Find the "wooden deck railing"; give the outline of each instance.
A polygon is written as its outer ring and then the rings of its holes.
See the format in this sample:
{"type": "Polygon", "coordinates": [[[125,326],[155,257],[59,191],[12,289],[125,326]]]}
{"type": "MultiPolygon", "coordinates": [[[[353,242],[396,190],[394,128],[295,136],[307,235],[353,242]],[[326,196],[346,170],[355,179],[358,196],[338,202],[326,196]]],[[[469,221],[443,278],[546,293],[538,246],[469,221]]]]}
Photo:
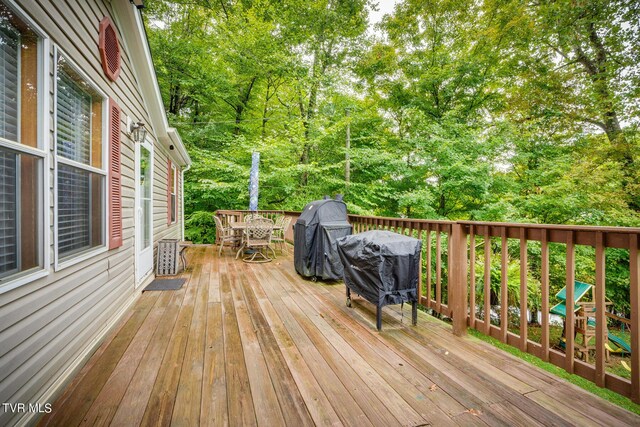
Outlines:
{"type": "MultiPolygon", "coordinates": [[[[469,326],[549,362],[596,383],[631,398],[636,402],[640,401],[640,368],[639,347],[640,341],[638,312],[640,305],[638,286],[640,260],[638,256],[638,239],[640,229],[630,228],[497,223],[459,222],[468,241],[469,259],[476,260],[476,250],[481,246],[484,257],[482,267],[485,273],[483,280],[483,313],[490,312],[490,305],[487,279],[494,254],[491,249],[492,239],[500,242],[500,301],[508,301],[508,241],[515,240],[519,246],[519,279],[520,283],[519,330],[515,332],[508,331],[508,319],[507,304],[500,304],[499,325],[493,325],[485,319],[479,319],[475,304],[470,304],[467,317],[469,326]],[[564,284],[566,288],[566,301],[574,301],[574,285],[576,278],[576,251],[579,246],[582,250],[582,264],[594,269],[586,275],[592,277],[592,297],[595,304],[595,363],[591,364],[574,357],[577,347],[575,340],[575,327],[576,313],[570,309],[566,310],[565,335],[565,351],[554,348],[550,342],[550,321],[549,310],[552,305],[550,291],[551,269],[564,271],[564,284]],[[605,371],[607,332],[607,304],[605,296],[607,281],[605,265],[607,250],[613,248],[625,250],[628,256],[631,317],[629,321],[631,335],[631,381],[605,371]],[[533,270],[539,278],[541,322],[541,337],[539,343],[528,338],[527,317],[529,304],[528,293],[529,273],[533,270]],[[549,262],[552,244],[556,254],[563,253],[562,259],[555,258],[555,267],[549,262]],[[534,263],[528,260],[530,246],[534,246],[539,252],[534,263]]],[[[469,289],[469,301],[476,301],[476,261],[470,265],[470,276],[461,285],[469,289]]],[[[583,281],[585,272],[579,272],[583,281]]]]}
{"type": "MultiPolygon", "coordinates": [[[[464,335],[468,326],[560,367],[640,403],[640,258],[639,249],[640,229],[636,228],[524,224],[426,220],[348,215],[355,233],[376,229],[386,229],[423,240],[422,285],[419,302],[425,307],[452,319],[454,334],[464,335]],[[630,297],[630,319],[621,319],[629,326],[631,341],[631,379],[626,379],[606,371],[607,318],[620,317],[608,312],[605,294],[607,283],[605,260],[610,249],[621,249],[628,258],[630,297]],[[591,296],[595,304],[595,360],[592,364],[577,358],[575,332],[576,312],[567,309],[565,325],[565,351],[551,342],[549,309],[557,302],[550,293],[552,280],[566,286],[566,301],[573,301],[576,276],[576,252],[579,248],[581,265],[590,271],[579,271],[579,278],[594,285],[591,296]],[[539,339],[530,338],[528,315],[533,304],[539,308],[541,320],[539,339]],[[538,303],[532,304],[533,292],[538,303]],[[509,301],[518,302],[510,307],[509,301]]],[[[264,211],[291,216],[294,224],[300,212],[264,211]]],[[[218,211],[219,215],[238,215],[238,221],[246,211],[218,211]]],[[[293,241],[292,226],[287,232],[288,240],[293,241]]]]}

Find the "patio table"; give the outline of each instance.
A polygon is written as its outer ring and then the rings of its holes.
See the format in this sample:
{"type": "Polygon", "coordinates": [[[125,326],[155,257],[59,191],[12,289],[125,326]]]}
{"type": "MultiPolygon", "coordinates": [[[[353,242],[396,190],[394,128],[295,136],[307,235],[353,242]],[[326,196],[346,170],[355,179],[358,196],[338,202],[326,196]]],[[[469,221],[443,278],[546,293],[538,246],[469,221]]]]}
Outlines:
{"type": "MultiPolygon", "coordinates": [[[[244,232],[247,228],[248,222],[230,222],[229,227],[236,233],[242,233],[240,241],[241,241],[236,257],[237,258],[240,252],[244,246],[244,232]]],[[[274,225],[272,230],[283,230],[283,225],[274,225]]]]}

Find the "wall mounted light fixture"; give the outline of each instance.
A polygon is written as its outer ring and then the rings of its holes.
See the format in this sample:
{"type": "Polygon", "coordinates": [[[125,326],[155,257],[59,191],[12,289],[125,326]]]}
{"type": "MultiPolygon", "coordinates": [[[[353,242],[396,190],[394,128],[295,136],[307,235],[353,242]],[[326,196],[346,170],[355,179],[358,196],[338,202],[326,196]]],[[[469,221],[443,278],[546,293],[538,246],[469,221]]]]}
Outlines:
{"type": "Polygon", "coordinates": [[[139,143],[143,142],[145,139],[147,131],[143,122],[139,122],[135,123],[132,123],[131,126],[130,131],[130,135],[134,141],[134,142],[139,143]]]}

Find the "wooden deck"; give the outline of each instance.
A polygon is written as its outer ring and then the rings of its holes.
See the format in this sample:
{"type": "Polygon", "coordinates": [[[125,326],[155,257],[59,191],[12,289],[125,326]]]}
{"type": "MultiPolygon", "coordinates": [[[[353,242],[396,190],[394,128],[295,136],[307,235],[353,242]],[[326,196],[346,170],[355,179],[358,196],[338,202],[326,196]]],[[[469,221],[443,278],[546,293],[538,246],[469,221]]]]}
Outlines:
{"type": "Polygon", "coordinates": [[[114,333],[99,348],[53,406],[53,412],[41,420],[42,425],[72,426],[79,425],[216,425],[268,426],[339,425],[581,425],[640,425],[640,417],[630,413],[473,338],[455,338],[449,325],[420,312],[417,327],[410,326],[410,306],[385,307],[382,333],[375,330],[375,307],[354,295],[353,308],[345,307],[344,285],[307,282],[296,274],[291,257],[283,256],[271,263],[250,265],[234,259],[228,250],[220,258],[211,246],[190,249],[186,285],[179,291],[145,292],[114,333]]]}

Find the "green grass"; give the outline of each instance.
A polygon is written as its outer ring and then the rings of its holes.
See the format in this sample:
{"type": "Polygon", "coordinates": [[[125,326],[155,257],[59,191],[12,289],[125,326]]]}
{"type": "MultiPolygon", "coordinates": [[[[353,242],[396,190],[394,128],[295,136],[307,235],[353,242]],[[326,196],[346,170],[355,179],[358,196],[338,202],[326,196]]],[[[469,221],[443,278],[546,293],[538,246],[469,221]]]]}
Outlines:
{"type": "Polygon", "coordinates": [[[529,363],[566,380],[571,383],[588,391],[610,402],[630,411],[640,415],[640,405],[634,403],[629,399],[607,389],[601,388],[590,381],[576,375],[567,373],[566,371],[550,363],[544,361],[530,354],[521,351],[516,348],[501,342],[496,339],[485,335],[473,329],[468,328],[469,335],[473,336],[515,356],[529,363]]]}

